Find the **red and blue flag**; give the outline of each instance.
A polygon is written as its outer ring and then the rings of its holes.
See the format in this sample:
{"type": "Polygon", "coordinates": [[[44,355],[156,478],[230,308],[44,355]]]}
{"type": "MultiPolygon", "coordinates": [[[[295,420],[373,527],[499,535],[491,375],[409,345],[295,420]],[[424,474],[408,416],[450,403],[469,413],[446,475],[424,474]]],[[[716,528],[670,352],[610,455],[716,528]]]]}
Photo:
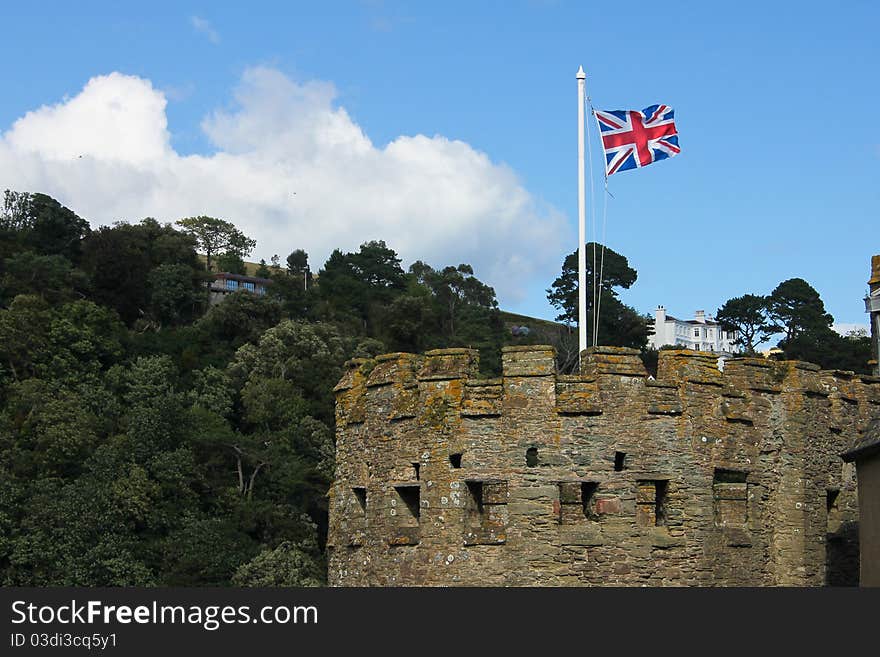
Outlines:
{"type": "Polygon", "coordinates": [[[609,176],[619,171],[643,167],[654,162],[677,155],[680,151],[677,130],[674,121],[674,109],[665,105],[653,105],[641,111],[631,110],[595,111],[601,134],[606,161],[606,175],[609,176]]]}

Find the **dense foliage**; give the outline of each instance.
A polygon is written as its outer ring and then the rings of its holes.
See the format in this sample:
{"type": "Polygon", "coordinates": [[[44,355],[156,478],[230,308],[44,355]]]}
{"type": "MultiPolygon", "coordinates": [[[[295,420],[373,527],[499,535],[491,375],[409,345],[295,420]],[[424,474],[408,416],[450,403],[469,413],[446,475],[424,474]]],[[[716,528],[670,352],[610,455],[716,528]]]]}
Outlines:
{"type": "Polygon", "coordinates": [[[785,359],[809,361],[827,369],[837,369],[869,374],[870,337],[859,333],[843,336],[832,329],[833,318],[826,310],[819,294],[809,283],[800,278],[793,278],[782,282],[767,296],[748,294],[728,300],[717,312],[716,318],[724,330],[738,332],[737,344],[748,354],[754,354],[757,346],[775,335],[781,335],[778,345],[785,359]]]}
{"type": "Polygon", "coordinates": [[[294,249],[284,262],[276,256],[256,272],[273,280],[265,296],[237,291],[209,308],[207,283],[212,277],[196,250],[209,256],[214,269],[244,273],[244,260],[254,242],[228,222],[203,216],[181,220],[178,228],[149,219],[90,230],[88,222],[46,195],[7,192],[0,210],[0,585],[320,585],[323,581],[328,489],[334,466],[333,388],[347,358],[401,350],[417,351],[448,346],[492,347],[483,365],[487,374],[499,373],[498,349],[507,339],[493,290],[479,281],[467,264],[435,269],[419,261],[405,272],[396,253],[382,241],[368,242],[351,254],[336,250],[315,276],[304,251],[294,249]]]}
{"type": "MultiPolygon", "coordinates": [[[[645,350],[652,320],[621,301],[616,288],[629,289],[637,280],[637,271],[631,267],[627,258],[613,250],[598,243],[588,242],[585,246],[586,301],[587,333],[588,342],[606,346],[630,347],[645,350]]],[[[565,258],[560,275],[547,291],[547,298],[552,305],[561,311],[556,319],[574,326],[578,325],[578,251],[574,251],[565,258]]],[[[577,366],[577,343],[576,336],[555,345],[560,355],[559,363],[562,371],[570,371],[577,366]]]]}

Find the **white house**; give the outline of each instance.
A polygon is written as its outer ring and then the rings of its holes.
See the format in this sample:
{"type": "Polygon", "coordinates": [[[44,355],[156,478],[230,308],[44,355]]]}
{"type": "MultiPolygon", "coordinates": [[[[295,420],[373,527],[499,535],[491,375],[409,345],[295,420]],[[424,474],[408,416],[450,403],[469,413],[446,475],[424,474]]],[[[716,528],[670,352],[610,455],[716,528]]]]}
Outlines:
{"type": "Polygon", "coordinates": [[[741,348],[733,343],[737,336],[735,331],[725,331],[711,316],[707,316],[703,310],[696,310],[694,319],[688,320],[683,320],[667,315],[665,307],[660,304],[655,311],[654,333],[649,336],[649,345],[656,349],[668,345],[674,345],[683,348],[719,353],[719,355],[729,355],[741,352],[741,348]]]}

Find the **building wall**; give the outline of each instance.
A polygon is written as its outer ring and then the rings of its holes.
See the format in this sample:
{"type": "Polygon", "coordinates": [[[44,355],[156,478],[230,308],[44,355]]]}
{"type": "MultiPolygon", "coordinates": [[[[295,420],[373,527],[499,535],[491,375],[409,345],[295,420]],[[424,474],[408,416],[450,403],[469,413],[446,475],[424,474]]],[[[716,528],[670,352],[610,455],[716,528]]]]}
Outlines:
{"type": "Polygon", "coordinates": [[[860,534],[861,566],[860,585],[865,586],[880,586],[880,453],[876,453],[857,462],[858,494],[860,505],[860,534]]]}
{"type": "Polygon", "coordinates": [[[854,468],[838,458],[880,404],[880,379],[823,371],[808,363],[734,359],[719,373],[714,353],[661,351],[657,381],[649,380],[636,351],[620,348],[588,349],[580,376],[556,376],[552,347],[505,347],[501,379],[477,379],[477,353],[467,349],[437,350],[424,355],[390,354],[371,360],[353,360],[337,388],[337,472],[330,494],[329,580],[332,585],[790,585],[856,584],[858,574],[857,513],[854,468]]]}
{"type": "Polygon", "coordinates": [[[733,344],[733,338],[729,337],[729,332],[722,330],[719,324],[709,318],[708,321],[703,311],[696,311],[694,320],[686,321],[667,316],[664,306],[659,306],[655,312],[654,332],[649,336],[649,345],[656,349],[665,346],[679,346],[685,348],[731,354],[739,352],[740,348],[733,344]]]}

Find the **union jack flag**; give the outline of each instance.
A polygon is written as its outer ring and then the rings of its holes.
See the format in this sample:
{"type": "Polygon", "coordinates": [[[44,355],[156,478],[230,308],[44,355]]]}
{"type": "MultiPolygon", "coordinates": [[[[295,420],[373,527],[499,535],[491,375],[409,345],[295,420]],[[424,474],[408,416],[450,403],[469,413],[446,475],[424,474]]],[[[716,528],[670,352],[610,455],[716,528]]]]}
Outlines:
{"type": "Polygon", "coordinates": [[[674,109],[662,104],[648,107],[641,111],[632,110],[594,111],[599,125],[606,159],[606,176],[628,169],[639,168],[660,160],[675,156],[680,152],[677,130],[674,123],[674,109]]]}

